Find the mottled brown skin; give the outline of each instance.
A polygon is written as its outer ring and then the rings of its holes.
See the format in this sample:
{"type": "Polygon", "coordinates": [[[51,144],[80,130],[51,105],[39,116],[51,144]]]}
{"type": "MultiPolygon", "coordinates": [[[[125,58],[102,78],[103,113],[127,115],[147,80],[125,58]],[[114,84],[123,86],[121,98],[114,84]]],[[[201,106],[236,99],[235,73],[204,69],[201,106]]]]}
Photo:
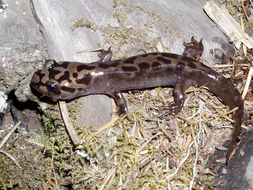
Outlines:
{"type": "Polygon", "coordinates": [[[206,88],[215,94],[227,105],[231,108],[239,107],[233,114],[234,124],[234,129],[226,158],[228,161],[235,147],[237,138],[240,133],[243,111],[243,102],[240,94],[230,81],[210,68],[195,60],[184,56],[167,53],[149,53],[135,56],[119,60],[111,60],[111,52],[104,51],[105,55],[102,55],[100,61],[87,64],[75,62],[57,62],[53,60],[47,60],[43,69],[36,72],[33,77],[30,86],[41,94],[51,98],[53,101],[64,100],[70,100],[82,96],[94,94],[106,94],[114,99],[118,107],[118,114],[123,115],[126,111],[127,107],[126,102],[121,92],[136,89],[143,89],[160,86],[175,86],[174,93],[174,103],[171,109],[176,115],[181,109],[184,102],[184,93],[187,88],[192,85],[197,85],[206,88]]]}

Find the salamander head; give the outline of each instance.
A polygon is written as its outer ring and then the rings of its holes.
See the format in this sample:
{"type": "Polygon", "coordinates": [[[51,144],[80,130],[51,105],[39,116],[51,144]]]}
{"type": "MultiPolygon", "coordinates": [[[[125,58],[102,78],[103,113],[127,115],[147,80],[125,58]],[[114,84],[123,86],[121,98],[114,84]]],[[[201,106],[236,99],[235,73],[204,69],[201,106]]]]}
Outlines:
{"type": "Polygon", "coordinates": [[[70,100],[80,95],[80,90],[85,91],[86,87],[88,87],[93,77],[89,75],[91,69],[95,68],[86,64],[82,64],[75,62],[60,62],[58,63],[54,60],[51,59],[46,61],[44,68],[35,72],[31,80],[30,84],[32,88],[42,95],[50,98],[54,101],[63,100],[70,100]],[[90,70],[84,69],[85,66],[90,70]]]}
{"type": "MultiPolygon", "coordinates": [[[[55,80],[55,76],[54,78],[49,78],[53,75],[49,73],[52,72],[54,72],[52,69],[56,63],[55,60],[47,60],[42,70],[39,70],[35,72],[31,80],[31,84],[30,82],[31,87],[39,93],[44,96],[50,97],[53,101],[57,101],[57,100],[61,99],[61,92],[60,90],[61,86],[59,82],[55,80]]],[[[61,71],[55,71],[56,72],[55,74],[59,73],[61,71]]]]}

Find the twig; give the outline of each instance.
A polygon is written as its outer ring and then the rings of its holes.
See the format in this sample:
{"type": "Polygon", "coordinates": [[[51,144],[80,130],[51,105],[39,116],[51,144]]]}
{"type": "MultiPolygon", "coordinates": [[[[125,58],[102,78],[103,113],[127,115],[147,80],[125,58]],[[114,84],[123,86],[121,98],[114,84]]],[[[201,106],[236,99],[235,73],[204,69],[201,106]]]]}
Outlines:
{"type": "Polygon", "coordinates": [[[209,67],[216,68],[223,68],[232,67],[235,65],[231,64],[224,64],[220,65],[213,65],[212,67],[212,65],[209,67]]]}
{"type": "Polygon", "coordinates": [[[247,13],[246,9],[244,5],[244,1],[246,0],[240,0],[241,5],[243,9],[246,19],[249,21],[249,17],[247,13]]]}
{"type": "Polygon", "coordinates": [[[17,160],[9,154],[8,153],[1,150],[0,149],[0,153],[2,153],[8,156],[20,169],[21,167],[17,160]]]}
{"type": "Polygon", "coordinates": [[[173,177],[177,174],[179,170],[187,159],[189,157],[190,153],[190,149],[193,144],[194,144],[194,139],[190,144],[188,148],[186,156],[180,161],[178,166],[174,172],[170,175],[165,178],[168,180],[173,177]]]}
{"type": "MultiPolygon", "coordinates": [[[[4,138],[0,144],[0,150],[1,149],[3,145],[4,145],[11,135],[20,125],[21,121],[19,121],[12,129],[4,138]]],[[[1,150],[0,151],[0,153],[2,153],[6,155],[12,160],[13,160],[14,163],[20,168],[21,168],[20,164],[18,163],[16,159],[6,152],[5,152],[1,150]]]]}
{"type": "MultiPolygon", "coordinates": [[[[97,134],[96,135],[100,133],[113,125],[119,118],[119,117],[120,116],[116,115],[113,114],[112,117],[111,121],[106,124],[95,131],[93,134],[97,134]]],[[[116,109],[116,105],[113,99],[112,100],[112,113],[115,113],[116,113],[117,107],[116,109]]]]}
{"type": "Polygon", "coordinates": [[[252,64],[248,74],[246,84],[244,90],[243,89],[242,99],[244,99],[248,91],[251,79],[252,79],[253,73],[253,62],[252,60],[252,64]]]}
{"type": "Polygon", "coordinates": [[[91,52],[95,52],[105,49],[103,47],[99,47],[101,48],[90,49],[78,51],[77,53],[84,53],[91,52]]]}
{"type": "Polygon", "coordinates": [[[143,168],[148,164],[154,159],[158,156],[158,152],[155,152],[154,154],[144,159],[140,162],[140,164],[139,168],[143,168]]]}
{"type": "Polygon", "coordinates": [[[245,44],[249,49],[253,48],[253,40],[248,34],[243,31],[239,23],[235,21],[235,20],[228,12],[225,8],[221,7],[213,0],[209,0],[204,7],[204,9],[207,14],[220,28],[229,38],[234,44],[237,49],[241,48],[240,47],[241,43],[245,44]]]}
{"type": "MultiPolygon", "coordinates": [[[[182,166],[188,158],[190,154],[191,145],[192,146],[194,144],[195,138],[190,144],[188,148],[186,156],[179,162],[178,166],[174,172],[170,175],[169,174],[166,178],[168,181],[168,189],[172,189],[170,187],[169,180],[176,175],[181,168],[182,166]]],[[[200,133],[200,131],[199,131],[196,137],[197,138],[199,137],[200,133]]]]}
{"type": "Polygon", "coordinates": [[[194,138],[195,150],[195,159],[193,169],[193,173],[192,180],[190,182],[189,190],[191,190],[196,176],[197,172],[196,173],[197,164],[199,153],[199,149],[198,145],[200,140],[199,141],[199,136],[202,129],[201,118],[202,118],[200,113],[199,126],[199,133],[198,131],[197,137],[194,138]],[[197,138],[197,143],[196,141],[197,138]]]}
{"type": "Polygon", "coordinates": [[[157,133],[157,134],[153,136],[144,143],[143,144],[139,149],[138,152],[140,153],[143,148],[153,139],[162,134],[163,133],[157,133]]]}
{"type": "Polygon", "coordinates": [[[38,146],[42,148],[44,147],[44,145],[40,143],[35,141],[34,139],[29,138],[25,140],[27,142],[34,145],[38,146]]]}
{"type": "MultiPolygon", "coordinates": [[[[224,64],[220,65],[208,65],[209,67],[216,68],[223,68],[230,67],[234,67],[234,64],[224,64]]],[[[250,67],[249,64],[240,64],[240,66],[245,67],[250,67]]]]}
{"type": "MultiPolygon", "coordinates": [[[[191,133],[192,133],[192,137],[194,140],[195,142],[195,136],[196,138],[195,133],[195,131],[192,125],[190,125],[191,133]]],[[[196,145],[196,142],[195,143],[196,145]]]]}
{"type": "Polygon", "coordinates": [[[222,114],[227,115],[234,112],[239,108],[237,107],[236,107],[231,110],[222,114]]]}
{"type": "Polygon", "coordinates": [[[193,169],[193,173],[192,180],[190,182],[189,190],[191,190],[196,176],[196,172],[198,157],[198,143],[195,143],[195,159],[193,169]]]}
{"type": "Polygon", "coordinates": [[[182,116],[178,115],[176,115],[177,118],[182,120],[186,122],[188,124],[192,126],[193,124],[187,119],[182,116]]]}
{"type": "Polygon", "coordinates": [[[63,101],[59,101],[59,106],[63,120],[65,124],[65,126],[67,130],[74,145],[76,146],[82,143],[81,142],[81,141],[74,128],[72,124],[69,120],[69,116],[68,111],[66,105],[67,104],[63,101]]]}
{"type": "Polygon", "coordinates": [[[19,126],[21,122],[20,120],[12,129],[4,138],[0,144],[0,149],[1,149],[3,145],[4,145],[11,135],[19,126]]]}
{"type": "Polygon", "coordinates": [[[123,185],[122,176],[121,171],[119,174],[119,178],[118,187],[120,187],[116,190],[121,190],[123,185]]]}
{"type": "Polygon", "coordinates": [[[230,118],[226,115],[220,111],[218,110],[215,111],[219,114],[219,115],[223,117],[232,123],[234,123],[234,120],[230,118]]]}
{"type": "Polygon", "coordinates": [[[111,168],[111,172],[110,170],[107,176],[104,180],[100,188],[99,189],[99,190],[103,190],[105,186],[112,176],[115,175],[116,169],[117,168],[113,168],[112,170],[111,168]]]}
{"type": "Polygon", "coordinates": [[[98,129],[98,130],[93,133],[94,134],[99,134],[100,133],[114,124],[119,118],[118,116],[114,117],[113,117],[111,121],[106,124],[98,129]]]}
{"type": "Polygon", "coordinates": [[[112,189],[110,188],[113,183],[116,173],[116,168],[112,173],[112,174],[108,183],[106,187],[106,189],[112,189]]]}
{"type": "Polygon", "coordinates": [[[142,125],[140,125],[139,128],[139,130],[144,139],[148,139],[149,136],[148,135],[146,131],[142,125]]]}

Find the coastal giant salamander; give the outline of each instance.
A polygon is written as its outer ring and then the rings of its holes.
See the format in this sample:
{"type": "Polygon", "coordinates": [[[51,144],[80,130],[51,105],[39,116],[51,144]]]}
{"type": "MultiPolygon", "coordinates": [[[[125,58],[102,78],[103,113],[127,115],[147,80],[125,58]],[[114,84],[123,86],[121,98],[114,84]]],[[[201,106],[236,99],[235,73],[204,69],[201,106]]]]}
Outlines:
{"type": "Polygon", "coordinates": [[[234,125],[234,129],[232,135],[232,139],[229,146],[226,158],[227,162],[230,158],[231,154],[235,147],[237,138],[240,133],[243,111],[243,102],[240,94],[230,81],[210,68],[199,62],[191,58],[184,56],[168,53],[159,52],[142,54],[124,59],[116,60],[111,60],[111,54],[108,50],[99,61],[87,64],[78,62],[66,62],[68,61],[57,62],[54,60],[47,60],[43,69],[36,72],[32,78],[30,86],[41,94],[51,98],[53,101],[64,100],[70,100],[82,96],[94,94],[104,94],[113,98],[118,106],[118,114],[122,115],[126,112],[127,104],[121,92],[136,89],[143,89],[160,86],[174,86],[174,103],[171,107],[172,111],[177,114],[183,106],[184,100],[184,93],[187,88],[192,85],[196,85],[204,87],[215,94],[227,105],[232,109],[237,107],[237,110],[233,113],[234,125]]]}

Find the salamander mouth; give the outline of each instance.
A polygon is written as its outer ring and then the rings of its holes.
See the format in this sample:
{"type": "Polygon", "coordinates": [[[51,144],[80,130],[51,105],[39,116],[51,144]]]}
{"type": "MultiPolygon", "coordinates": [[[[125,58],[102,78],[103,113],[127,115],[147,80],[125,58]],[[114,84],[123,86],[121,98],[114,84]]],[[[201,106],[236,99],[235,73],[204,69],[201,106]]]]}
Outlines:
{"type": "Polygon", "coordinates": [[[39,87],[38,83],[31,82],[30,85],[30,86],[32,89],[37,90],[39,89],[39,87]]]}

